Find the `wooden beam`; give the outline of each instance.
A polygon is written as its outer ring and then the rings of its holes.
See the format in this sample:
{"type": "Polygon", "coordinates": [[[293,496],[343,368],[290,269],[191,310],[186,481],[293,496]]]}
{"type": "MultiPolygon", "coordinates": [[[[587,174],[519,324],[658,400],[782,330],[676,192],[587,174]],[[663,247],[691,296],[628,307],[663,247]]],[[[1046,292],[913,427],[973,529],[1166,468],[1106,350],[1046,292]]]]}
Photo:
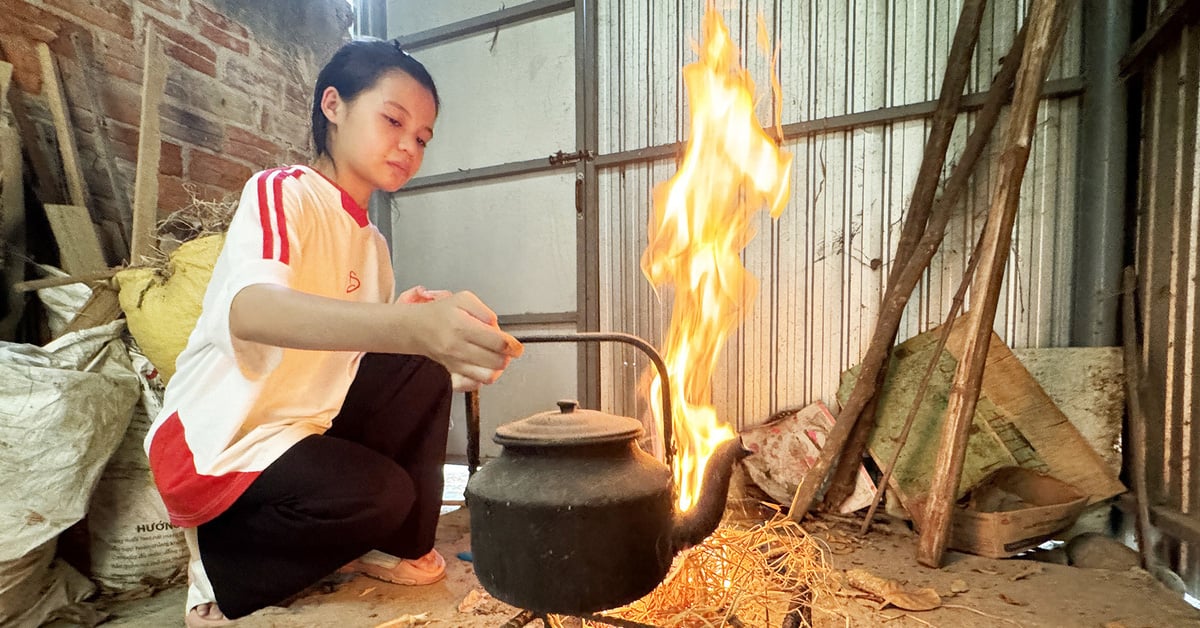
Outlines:
{"type": "Polygon", "coordinates": [[[1150,508],[1151,520],[1156,528],[1171,537],[1189,543],[1200,543],[1200,520],[1194,514],[1184,513],[1178,510],[1162,505],[1155,505],[1150,508]]]}
{"type": "Polygon", "coordinates": [[[0,62],[0,232],[0,236],[4,236],[3,242],[8,242],[8,222],[24,212],[23,201],[19,205],[13,193],[23,187],[23,178],[21,172],[19,137],[8,125],[7,108],[7,98],[11,81],[13,66],[6,62],[0,62]]]}
{"type": "Polygon", "coordinates": [[[55,61],[47,44],[40,41],[36,46],[42,70],[43,92],[52,115],[68,191],[68,199],[71,204],[86,208],[89,201],[84,177],[80,166],[77,147],[64,92],[55,61]]]}
{"type": "Polygon", "coordinates": [[[155,232],[158,213],[158,185],[157,181],[161,151],[161,139],[159,107],[164,91],[167,70],[162,46],[153,26],[149,23],[146,28],[146,34],[138,151],[134,192],[130,262],[136,264],[152,254],[156,244],[155,232]]]}
{"type": "Polygon", "coordinates": [[[99,239],[87,209],[81,206],[71,205],[45,204],[44,208],[59,249],[61,265],[69,274],[80,274],[100,271],[107,268],[99,239]]]}
{"type": "Polygon", "coordinates": [[[948,401],[935,471],[926,504],[917,555],[918,563],[930,567],[939,568],[949,535],[956,494],[964,462],[967,441],[980,391],[1019,200],[1021,184],[1028,164],[1041,89],[1051,59],[1066,26],[1071,0],[1036,0],[1030,12],[1028,37],[1017,81],[993,199],[979,255],[979,265],[971,290],[971,308],[967,315],[966,343],[957,367],[948,401]]]}
{"type": "MultiPolygon", "coordinates": [[[[10,63],[0,61],[0,132],[10,131],[8,122],[7,109],[7,100],[12,77],[13,67],[10,63]]],[[[11,135],[6,133],[0,140],[5,143],[0,144],[0,192],[2,192],[6,181],[10,183],[14,181],[23,186],[23,180],[19,178],[14,178],[7,166],[8,151],[11,144],[15,145],[19,142],[19,138],[14,131],[11,135]]],[[[10,208],[8,203],[0,202],[0,224],[3,224],[3,220],[10,208]]],[[[17,161],[20,161],[20,153],[18,148],[17,161]]]]}

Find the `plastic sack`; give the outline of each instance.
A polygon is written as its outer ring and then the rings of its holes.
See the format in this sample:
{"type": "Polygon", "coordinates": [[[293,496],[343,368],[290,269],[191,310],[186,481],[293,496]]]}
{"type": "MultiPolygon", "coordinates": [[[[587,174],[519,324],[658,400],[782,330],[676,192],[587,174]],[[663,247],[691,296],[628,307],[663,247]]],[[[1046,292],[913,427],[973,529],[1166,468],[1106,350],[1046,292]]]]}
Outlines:
{"type": "Polygon", "coordinates": [[[152,421],[162,407],[163,385],[156,369],[144,355],[131,345],[129,352],[141,386],[141,397],[133,409],[131,421],[122,441],[106,467],[94,492],[88,512],[90,575],[106,593],[121,593],[124,599],[152,595],[155,591],[186,579],[188,551],[182,530],[170,524],[165,506],[154,484],[143,442],[152,421]]]}
{"type": "MultiPolygon", "coordinates": [[[[41,302],[46,313],[48,329],[52,338],[58,338],[74,318],[76,314],[80,312],[91,296],[93,290],[87,283],[75,283],[62,286],[41,289],[37,291],[37,297],[41,302]]],[[[55,267],[46,265],[38,265],[42,272],[48,277],[67,277],[67,273],[55,267]]]]}
{"type": "Polygon", "coordinates": [[[202,308],[202,302],[218,256],[224,244],[225,234],[216,234],[195,239],[184,243],[170,255],[166,269],[136,268],[121,271],[115,276],[120,288],[119,301],[127,320],[130,332],[146,356],[157,368],[165,384],[175,372],[175,360],[184,348],[202,308]]]}
{"type": "Polygon", "coordinates": [[[16,559],[0,561],[0,624],[8,628],[35,628],[54,616],[56,611],[82,601],[96,591],[93,583],[64,561],[55,558],[56,542],[52,540],[16,559]]]}
{"type": "MultiPolygon", "coordinates": [[[[0,344],[0,473],[0,545],[0,565],[27,565],[23,573],[4,573],[0,582],[0,625],[10,625],[19,619],[36,623],[45,618],[28,617],[29,606],[37,601],[23,594],[23,584],[40,580],[46,586],[46,571],[52,567],[41,558],[31,559],[30,555],[45,551],[64,530],[83,518],[101,472],[124,435],[140,390],[128,353],[120,339],[125,323],[121,321],[68,334],[43,347],[8,343],[0,344]]],[[[51,580],[50,587],[63,583],[51,580]]]]}

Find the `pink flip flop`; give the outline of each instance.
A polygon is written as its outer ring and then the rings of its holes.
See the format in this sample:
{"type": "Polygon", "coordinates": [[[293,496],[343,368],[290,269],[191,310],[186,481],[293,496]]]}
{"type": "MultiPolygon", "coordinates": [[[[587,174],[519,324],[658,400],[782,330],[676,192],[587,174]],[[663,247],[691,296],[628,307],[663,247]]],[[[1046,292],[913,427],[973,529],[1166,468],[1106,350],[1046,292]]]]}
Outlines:
{"type": "Polygon", "coordinates": [[[414,586],[432,584],[445,578],[445,560],[435,549],[420,558],[414,559],[401,559],[379,551],[373,550],[343,568],[339,572],[360,573],[369,577],[395,584],[414,586]]]}

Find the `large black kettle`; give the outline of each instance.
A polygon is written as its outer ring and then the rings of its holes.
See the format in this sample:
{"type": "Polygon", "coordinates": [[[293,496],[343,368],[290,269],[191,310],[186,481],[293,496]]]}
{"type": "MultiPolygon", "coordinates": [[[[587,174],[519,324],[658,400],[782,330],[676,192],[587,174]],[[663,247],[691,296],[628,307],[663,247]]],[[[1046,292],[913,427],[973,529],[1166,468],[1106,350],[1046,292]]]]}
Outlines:
{"type": "MultiPolygon", "coordinates": [[[[719,446],[705,469],[703,494],[694,507],[682,514],[675,512],[675,489],[670,468],[639,448],[636,441],[644,432],[638,420],[579,408],[574,401],[561,401],[558,410],[542,413],[499,427],[493,440],[504,447],[499,458],[482,467],[466,486],[475,571],[483,587],[495,597],[517,607],[541,613],[580,614],[616,607],[642,597],[663,580],[677,551],[700,542],[716,528],[723,513],[733,464],[747,453],[737,437],[719,446]]],[[[643,340],[622,334],[575,334],[520,339],[525,342],[619,340],[646,349],[665,375],[661,360],[643,340]]],[[[664,375],[664,403],[669,407],[669,396],[664,375]]],[[[668,409],[662,415],[669,426],[668,409]]]]}

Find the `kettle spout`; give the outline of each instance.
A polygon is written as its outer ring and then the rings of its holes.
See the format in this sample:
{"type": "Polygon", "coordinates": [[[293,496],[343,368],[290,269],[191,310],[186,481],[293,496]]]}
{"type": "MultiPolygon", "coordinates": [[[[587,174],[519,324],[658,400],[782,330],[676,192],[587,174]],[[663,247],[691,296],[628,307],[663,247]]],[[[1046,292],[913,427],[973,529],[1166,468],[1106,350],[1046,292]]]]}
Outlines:
{"type": "Polygon", "coordinates": [[[740,437],[735,438],[719,445],[708,461],[704,472],[702,493],[699,499],[687,513],[676,515],[676,520],[672,530],[672,554],[700,543],[716,529],[723,515],[734,464],[751,453],[743,447],[740,437]]]}

